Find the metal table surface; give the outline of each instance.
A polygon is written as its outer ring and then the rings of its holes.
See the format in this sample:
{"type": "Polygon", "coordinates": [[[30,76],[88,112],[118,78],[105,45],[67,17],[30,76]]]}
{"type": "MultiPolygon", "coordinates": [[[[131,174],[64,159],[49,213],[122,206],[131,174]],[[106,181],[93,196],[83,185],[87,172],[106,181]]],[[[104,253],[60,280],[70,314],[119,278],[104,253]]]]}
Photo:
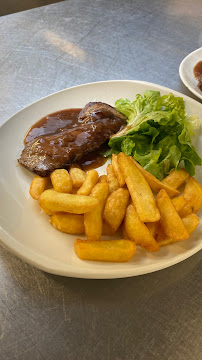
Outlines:
{"type": "MultiPolygon", "coordinates": [[[[85,359],[190,360],[199,360],[202,356],[201,321],[202,310],[201,295],[201,251],[182,263],[158,272],[142,276],[124,279],[110,280],[86,280],[61,277],[47,274],[23,262],[1,247],[0,252],[0,354],[1,360],[14,359],[22,360],[31,359],[66,359],[70,360],[85,359]]],[[[141,1],[71,0],[10,15],[0,18],[0,122],[2,123],[14,113],[34,101],[53,92],[75,85],[88,82],[113,79],[132,79],[149,81],[175,89],[196,99],[183,85],[178,74],[179,64],[186,55],[202,45],[202,13],[201,0],[141,1]]]]}

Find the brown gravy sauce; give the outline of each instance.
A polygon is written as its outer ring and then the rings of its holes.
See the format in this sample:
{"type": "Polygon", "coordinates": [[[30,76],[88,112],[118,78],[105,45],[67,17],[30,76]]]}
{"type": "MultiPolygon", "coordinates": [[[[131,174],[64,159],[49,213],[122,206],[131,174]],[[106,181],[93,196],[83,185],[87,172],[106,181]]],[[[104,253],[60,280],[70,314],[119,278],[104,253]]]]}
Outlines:
{"type": "MultiPolygon", "coordinates": [[[[42,135],[55,134],[61,132],[65,130],[79,126],[81,122],[78,118],[79,113],[83,109],[79,108],[74,108],[72,109],[61,110],[54,113],[49,114],[44,117],[31,126],[24,138],[24,144],[26,144],[30,141],[37,137],[42,135]]],[[[103,145],[99,150],[87,154],[77,163],[81,168],[86,171],[97,168],[105,164],[107,158],[99,154],[99,151],[103,151],[109,147],[107,145],[103,145]]]]}
{"type": "Polygon", "coordinates": [[[202,61],[199,61],[195,66],[193,72],[194,70],[194,75],[197,80],[202,74],[202,61]]]}
{"type": "Polygon", "coordinates": [[[194,73],[195,78],[198,80],[198,87],[202,92],[202,61],[199,61],[195,66],[193,71],[194,73]]]}

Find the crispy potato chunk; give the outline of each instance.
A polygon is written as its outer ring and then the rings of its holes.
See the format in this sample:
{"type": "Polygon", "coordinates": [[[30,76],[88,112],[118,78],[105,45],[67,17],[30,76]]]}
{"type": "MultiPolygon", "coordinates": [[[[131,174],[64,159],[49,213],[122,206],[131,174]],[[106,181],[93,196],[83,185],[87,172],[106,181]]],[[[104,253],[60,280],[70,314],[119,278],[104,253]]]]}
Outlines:
{"type": "Polygon", "coordinates": [[[131,157],[130,157],[131,159],[135,164],[143,175],[147,181],[152,190],[156,192],[159,192],[159,190],[164,189],[165,189],[169,196],[171,197],[179,195],[179,191],[165,184],[159,180],[154,176],[146,170],[136,161],[131,157]]]}
{"type": "Polygon", "coordinates": [[[190,235],[196,228],[199,224],[199,220],[198,216],[194,213],[190,213],[192,214],[189,214],[183,218],[182,219],[183,222],[185,227],[190,235]]]}
{"type": "Polygon", "coordinates": [[[184,197],[183,195],[180,196],[172,199],[173,205],[174,205],[177,212],[180,213],[181,210],[182,212],[182,210],[188,202],[187,201],[184,197]]]}
{"type": "Polygon", "coordinates": [[[161,224],[166,235],[174,239],[178,240],[182,240],[186,239],[190,236],[189,235],[183,223],[172,202],[172,201],[164,189],[161,189],[157,196],[157,205],[159,209],[161,216],[161,224]]]}
{"type": "Polygon", "coordinates": [[[69,174],[67,170],[63,169],[57,169],[52,172],[50,176],[53,187],[55,191],[65,193],[71,193],[72,191],[72,182],[69,174]]]}
{"type": "Polygon", "coordinates": [[[120,187],[123,187],[125,185],[125,181],[121,171],[120,167],[118,163],[118,159],[116,154],[113,154],[112,157],[111,163],[115,174],[117,179],[118,179],[118,181],[120,185],[120,187]]]}
{"type": "MultiPolygon", "coordinates": [[[[184,225],[188,233],[190,234],[195,230],[199,223],[199,219],[196,214],[192,213],[183,218],[182,219],[184,225]]],[[[172,238],[167,236],[164,232],[161,231],[159,234],[158,239],[159,240],[158,243],[160,247],[169,245],[178,241],[178,240],[172,238]]]]}
{"type": "Polygon", "coordinates": [[[194,209],[194,205],[193,207],[189,202],[178,212],[180,217],[182,218],[192,213],[194,209]]]}
{"type": "Polygon", "coordinates": [[[85,233],[88,241],[97,241],[101,239],[103,223],[103,211],[108,194],[109,190],[108,185],[107,183],[99,183],[95,185],[95,186],[92,190],[90,196],[98,200],[99,201],[99,205],[94,209],[92,211],[88,212],[84,215],[84,219],[85,233]]]}
{"type": "Polygon", "coordinates": [[[86,176],[85,180],[82,185],[77,192],[78,195],[90,195],[91,191],[98,181],[99,176],[96,170],[89,170],[89,171],[86,176]]]}
{"type": "Polygon", "coordinates": [[[31,183],[29,192],[31,197],[35,200],[38,200],[40,196],[44,191],[49,181],[49,177],[42,177],[38,175],[36,175],[32,181],[31,183]]]}
{"type": "Polygon", "coordinates": [[[43,209],[43,207],[49,211],[54,213],[61,212],[66,212],[76,214],[83,214],[94,209],[98,206],[99,202],[98,200],[92,197],[85,196],[81,195],[75,195],[63,193],[60,193],[53,190],[46,190],[41,194],[40,199],[40,205],[43,209]]]}
{"type": "Polygon", "coordinates": [[[118,162],[120,166],[123,175],[129,191],[133,202],[136,208],[139,217],[142,222],[154,222],[160,220],[160,214],[156,204],[154,196],[145,178],[132,160],[128,156],[121,152],[118,156],[118,162]]]}
{"type": "Polygon", "coordinates": [[[134,206],[135,205],[130,204],[127,208],[124,223],[125,230],[129,238],[129,239],[133,240],[136,244],[141,246],[150,251],[159,251],[159,247],[157,243],[151,234],[149,230],[145,224],[141,221],[134,206]]]}
{"type": "Polygon", "coordinates": [[[102,183],[107,183],[107,175],[102,175],[99,177],[99,181],[97,182],[102,183]]]}
{"type": "Polygon", "coordinates": [[[114,231],[117,231],[125,215],[126,208],[128,204],[129,198],[129,194],[128,190],[123,188],[120,188],[110,194],[106,202],[106,203],[103,216],[104,220],[111,226],[114,231]]]}
{"type": "Polygon", "coordinates": [[[200,184],[194,178],[190,176],[185,186],[184,193],[184,197],[189,203],[193,209],[194,214],[195,213],[199,210],[202,205],[202,188],[200,184]]]}
{"type": "Polygon", "coordinates": [[[125,262],[129,261],[134,254],[136,249],[136,246],[134,242],[129,240],[113,240],[93,241],[89,241],[78,239],[76,239],[74,245],[75,252],[80,259],[85,260],[99,261],[112,262],[125,262]]]}
{"type": "Polygon", "coordinates": [[[150,233],[155,240],[155,237],[156,235],[158,222],[149,223],[149,222],[145,224],[147,227],[150,233]]]}
{"type": "Polygon", "coordinates": [[[109,194],[110,194],[114,191],[118,189],[120,186],[120,185],[117,178],[116,177],[115,172],[114,174],[114,170],[111,164],[110,163],[107,167],[107,181],[109,185],[109,194]]]}
{"type": "Polygon", "coordinates": [[[40,206],[44,213],[50,216],[54,214],[54,212],[47,209],[43,206],[40,204],[40,206]]]}
{"type": "Polygon", "coordinates": [[[187,171],[183,169],[177,170],[173,169],[170,173],[162,182],[163,184],[173,188],[176,189],[177,189],[188,179],[189,175],[187,171]]]}
{"type": "Polygon", "coordinates": [[[128,239],[129,241],[129,237],[126,230],[125,226],[125,222],[124,221],[122,228],[122,238],[124,239],[128,239]]]}
{"type": "Polygon", "coordinates": [[[115,232],[111,227],[106,221],[103,221],[102,234],[103,235],[111,236],[114,235],[115,232]]]}
{"type": "Polygon", "coordinates": [[[58,230],[65,233],[72,234],[84,234],[85,229],[84,228],[84,215],[73,214],[65,213],[59,213],[52,215],[49,220],[51,224],[54,227],[58,230]]]}
{"type": "Polygon", "coordinates": [[[76,188],[80,188],[84,182],[86,178],[86,173],[78,167],[74,167],[74,166],[70,168],[69,173],[72,183],[73,187],[76,188]]]}

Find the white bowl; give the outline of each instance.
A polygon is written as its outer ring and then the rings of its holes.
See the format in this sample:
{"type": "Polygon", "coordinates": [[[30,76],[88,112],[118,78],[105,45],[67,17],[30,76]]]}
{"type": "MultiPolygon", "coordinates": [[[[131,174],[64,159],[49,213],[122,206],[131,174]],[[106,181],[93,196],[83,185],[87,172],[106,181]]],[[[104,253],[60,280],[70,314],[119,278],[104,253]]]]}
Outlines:
{"type": "Polygon", "coordinates": [[[202,91],[197,87],[198,81],[194,75],[193,70],[196,64],[200,61],[202,61],[202,47],[194,51],[185,57],[181,63],[179,69],[179,73],[182,81],[187,88],[194,94],[199,98],[202,99],[202,91]]]}

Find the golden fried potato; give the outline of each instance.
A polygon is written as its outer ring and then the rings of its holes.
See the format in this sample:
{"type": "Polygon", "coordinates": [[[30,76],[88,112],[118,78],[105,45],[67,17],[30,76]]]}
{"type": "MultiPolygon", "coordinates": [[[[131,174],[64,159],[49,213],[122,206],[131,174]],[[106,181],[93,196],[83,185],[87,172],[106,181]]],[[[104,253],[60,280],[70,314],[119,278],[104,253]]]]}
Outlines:
{"type": "Polygon", "coordinates": [[[145,224],[147,227],[150,233],[155,240],[155,238],[157,230],[158,222],[155,222],[151,223],[149,222],[145,224]]]}
{"type": "Polygon", "coordinates": [[[102,231],[103,223],[103,211],[108,194],[109,190],[108,184],[106,183],[97,183],[91,192],[90,197],[92,197],[98,200],[99,204],[96,208],[91,211],[84,214],[84,219],[85,233],[88,241],[96,241],[101,240],[102,231]]]}
{"type": "Polygon", "coordinates": [[[29,192],[32,198],[36,200],[38,200],[40,196],[44,191],[49,181],[49,177],[42,177],[38,175],[36,175],[32,181],[31,183],[29,192]]]}
{"type": "Polygon", "coordinates": [[[124,239],[128,239],[129,241],[129,236],[128,236],[125,226],[125,221],[122,226],[122,238],[124,239]]]}
{"type": "Polygon", "coordinates": [[[183,223],[172,202],[172,201],[164,189],[161,189],[157,196],[157,205],[159,209],[161,216],[161,224],[166,235],[174,239],[178,240],[182,240],[186,239],[190,236],[189,235],[183,223]]]}
{"type": "Polygon", "coordinates": [[[180,217],[182,218],[185,217],[193,212],[194,208],[193,204],[192,206],[188,201],[187,204],[178,212],[180,217]]]}
{"type": "Polygon", "coordinates": [[[121,188],[122,187],[125,185],[125,181],[121,171],[120,167],[118,163],[118,159],[116,154],[114,154],[113,153],[111,162],[116,178],[117,178],[121,188]]]}
{"type": "Polygon", "coordinates": [[[128,234],[129,239],[133,240],[136,244],[141,246],[150,251],[159,251],[159,247],[157,243],[151,234],[149,230],[145,224],[141,221],[134,206],[134,205],[131,204],[127,207],[124,222],[125,229],[127,236],[128,234]]]}
{"type": "Polygon", "coordinates": [[[84,228],[84,215],[73,214],[67,213],[59,213],[52,215],[49,220],[51,224],[54,227],[58,230],[65,233],[72,234],[84,234],[85,229],[84,228]]]}
{"type": "Polygon", "coordinates": [[[128,190],[123,188],[119,188],[110,194],[106,202],[103,215],[104,220],[111,226],[114,231],[117,231],[125,215],[126,208],[128,204],[129,198],[129,194],[128,190]]]}
{"type": "Polygon", "coordinates": [[[55,213],[60,212],[66,212],[76,214],[83,214],[94,209],[98,206],[99,202],[98,200],[92,197],[80,195],[76,195],[56,192],[57,191],[51,190],[46,190],[41,194],[40,199],[40,205],[41,207],[46,209],[51,212],[55,213]]]}
{"type": "Polygon", "coordinates": [[[202,205],[202,189],[201,185],[197,182],[197,180],[190,176],[185,186],[184,193],[184,197],[189,203],[193,208],[193,212],[195,213],[199,210],[202,205]]]}
{"type": "MultiPolygon", "coordinates": [[[[199,219],[196,214],[192,213],[181,219],[188,233],[190,234],[195,230],[199,223],[199,219]]],[[[158,243],[160,247],[169,245],[173,243],[180,241],[167,236],[163,231],[159,232],[158,241],[158,243]]]]}
{"type": "Polygon", "coordinates": [[[71,177],[72,184],[74,188],[80,188],[81,186],[84,182],[86,178],[86,173],[78,167],[76,166],[72,166],[69,171],[70,179],[71,177]]]}
{"type": "Polygon", "coordinates": [[[91,191],[98,181],[99,176],[96,170],[89,170],[89,171],[86,176],[85,180],[82,185],[77,192],[78,195],[90,195],[91,191]]]}
{"type": "Polygon", "coordinates": [[[146,170],[136,161],[130,156],[130,158],[135,164],[143,175],[147,181],[149,185],[154,192],[159,192],[159,190],[164,189],[165,189],[169,196],[172,197],[179,195],[180,192],[172,187],[169,186],[165,184],[159,180],[146,170]]]}
{"type": "Polygon", "coordinates": [[[103,221],[102,234],[103,235],[111,236],[114,235],[115,232],[111,227],[106,221],[103,221]]]}
{"type": "Polygon", "coordinates": [[[54,212],[47,209],[43,206],[40,204],[40,206],[44,213],[50,216],[54,214],[54,212]]]}
{"type": "Polygon", "coordinates": [[[173,205],[174,205],[177,212],[180,213],[185,206],[186,205],[188,204],[187,200],[185,199],[183,195],[180,196],[172,199],[173,205]]]}
{"type": "Polygon", "coordinates": [[[107,175],[102,175],[99,177],[99,181],[97,182],[102,183],[107,183],[107,175]]]}
{"type": "Polygon", "coordinates": [[[118,162],[120,166],[123,175],[129,191],[133,202],[136,208],[139,217],[142,222],[154,222],[160,220],[160,214],[158,209],[156,205],[155,199],[151,189],[148,184],[145,178],[132,160],[128,156],[121,152],[118,156],[118,162]]]}
{"type": "Polygon", "coordinates": [[[161,247],[165,246],[170,245],[176,242],[178,242],[180,241],[175,239],[168,237],[164,232],[158,242],[158,245],[161,247]]]}
{"type": "Polygon", "coordinates": [[[129,261],[134,254],[136,249],[136,246],[134,242],[129,240],[113,240],[93,241],[89,241],[78,239],[76,239],[74,245],[75,252],[80,259],[85,260],[99,261],[112,262],[125,262],[129,261]]]}
{"type": "Polygon", "coordinates": [[[189,175],[187,171],[183,169],[177,170],[173,169],[170,173],[162,182],[163,184],[173,188],[176,189],[177,189],[188,179],[189,175]]]}
{"type": "Polygon", "coordinates": [[[109,194],[111,194],[111,193],[121,187],[120,186],[120,185],[117,178],[116,177],[115,172],[114,174],[114,170],[111,164],[110,163],[107,167],[107,181],[109,185],[109,194]]]}
{"type": "Polygon", "coordinates": [[[182,220],[184,225],[189,234],[191,234],[196,228],[199,224],[199,220],[198,216],[194,213],[192,213],[182,218],[182,220]]]}
{"type": "Polygon", "coordinates": [[[71,193],[72,191],[72,182],[69,174],[67,170],[65,169],[57,169],[52,172],[50,176],[53,187],[55,191],[65,193],[71,193]]]}

